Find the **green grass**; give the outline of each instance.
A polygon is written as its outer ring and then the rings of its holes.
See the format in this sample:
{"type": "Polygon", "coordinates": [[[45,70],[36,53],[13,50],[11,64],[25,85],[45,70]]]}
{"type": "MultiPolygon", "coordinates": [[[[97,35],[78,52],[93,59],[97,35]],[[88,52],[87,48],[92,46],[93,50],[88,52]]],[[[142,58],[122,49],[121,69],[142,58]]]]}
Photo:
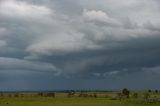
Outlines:
{"type": "Polygon", "coordinates": [[[27,97],[19,98],[21,97],[17,98],[13,97],[14,98],[5,98],[2,100],[1,101],[1,106],[120,106],[121,103],[122,105],[122,103],[118,101],[114,102],[111,101],[104,98],[103,99],[99,98],[95,99],[97,98],[57,98],[41,97],[27,97]]]}
{"type": "MultiPolygon", "coordinates": [[[[89,97],[83,98],[85,97],[75,97],[67,98],[67,94],[57,94],[55,98],[53,97],[47,97],[35,96],[31,96],[27,95],[23,97],[10,97],[6,96],[0,97],[0,106],[160,106],[160,102],[154,103],[149,103],[143,100],[142,98],[138,99],[132,99],[134,98],[129,99],[125,99],[120,101],[121,100],[111,100],[109,99],[117,94],[113,93],[106,93],[108,94],[99,93],[97,98],[89,97]],[[110,96],[107,98],[105,98],[105,94],[106,95],[110,96]]],[[[159,98],[159,94],[155,96],[158,96],[159,98]]]]}

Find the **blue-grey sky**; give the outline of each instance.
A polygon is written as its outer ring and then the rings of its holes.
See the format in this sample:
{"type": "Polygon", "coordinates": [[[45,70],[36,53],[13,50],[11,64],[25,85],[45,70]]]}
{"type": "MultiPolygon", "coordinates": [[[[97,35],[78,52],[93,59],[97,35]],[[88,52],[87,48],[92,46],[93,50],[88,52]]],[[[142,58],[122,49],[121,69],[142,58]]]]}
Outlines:
{"type": "Polygon", "coordinates": [[[75,89],[85,89],[114,90],[121,89],[125,87],[138,90],[151,89],[160,89],[160,8],[160,4],[159,0],[79,0],[0,0],[0,90],[52,90],[75,89]]]}

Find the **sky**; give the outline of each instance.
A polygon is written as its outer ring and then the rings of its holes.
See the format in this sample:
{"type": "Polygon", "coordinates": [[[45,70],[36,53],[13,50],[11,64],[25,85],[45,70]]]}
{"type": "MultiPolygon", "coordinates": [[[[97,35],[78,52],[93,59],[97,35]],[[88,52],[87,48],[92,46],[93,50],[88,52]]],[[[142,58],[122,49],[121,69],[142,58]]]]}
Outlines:
{"type": "Polygon", "coordinates": [[[77,0],[0,0],[0,90],[6,91],[11,90],[67,90],[71,89],[84,90],[118,90],[124,88],[135,90],[160,89],[160,8],[160,0],[77,0]]]}

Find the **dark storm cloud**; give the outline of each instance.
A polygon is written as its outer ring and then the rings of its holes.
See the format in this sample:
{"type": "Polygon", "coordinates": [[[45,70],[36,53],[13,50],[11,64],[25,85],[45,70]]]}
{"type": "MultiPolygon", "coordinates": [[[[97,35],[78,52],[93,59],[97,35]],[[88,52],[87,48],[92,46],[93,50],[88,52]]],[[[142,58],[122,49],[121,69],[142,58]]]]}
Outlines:
{"type": "MultiPolygon", "coordinates": [[[[10,81],[17,77],[14,82],[19,82],[19,84],[32,82],[32,78],[36,77],[36,81],[29,86],[33,86],[36,82],[40,84],[36,86],[43,86],[38,82],[49,82],[45,85],[54,88],[54,86],[49,86],[51,82],[55,82],[55,86],[60,86],[56,89],[64,88],[63,84],[67,83],[70,88],[77,88],[80,86],[74,83],[79,82],[83,82],[83,78],[89,82],[82,85],[87,87],[88,89],[90,84],[95,89],[94,81],[96,83],[102,82],[102,86],[106,82],[115,83],[109,86],[112,88],[120,88],[126,86],[132,86],[128,83],[133,82],[135,86],[137,82],[143,75],[143,80],[138,84],[140,85],[148,79],[150,84],[145,87],[155,87],[155,85],[150,83],[153,81],[157,81],[158,76],[160,75],[158,71],[160,64],[159,56],[160,52],[160,42],[159,44],[160,36],[159,2],[156,0],[150,0],[146,2],[146,0],[122,0],[121,3],[117,3],[117,0],[103,0],[99,1],[95,0],[91,1],[83,0],[19,0],[1,0],[0,3],[0,74],[0,83],[5,83],[9,85],[10,81]],[[26,78],[18,77],[19,73],[26,78]],[[133,81],[133,77],[137,77],[137,80],[133,81]],[[18,79],[23,79],[21,83],[18,79]],[[26,75],[21,73],[29,73],[26,75]],[[128,82],[123,82],[128,79],[128,82]]],[[[145,86],[141,86],[138,88],[142,88],[145,86]]],[[[103,89],[107,88],[105,85],[103,89]]],[[[103,88],[97,88],[102,90],[103,88]]]]}

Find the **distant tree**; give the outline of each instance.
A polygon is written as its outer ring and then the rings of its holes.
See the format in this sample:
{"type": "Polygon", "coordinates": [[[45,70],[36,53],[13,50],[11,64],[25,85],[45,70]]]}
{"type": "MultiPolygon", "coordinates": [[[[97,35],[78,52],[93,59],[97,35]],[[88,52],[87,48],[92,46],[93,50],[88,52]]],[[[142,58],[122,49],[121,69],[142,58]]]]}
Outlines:
{"type": "Polygon", "coordinates": [[[153,91],[150,89],[147,91],[150,93],[153,91]]]}
{"type": "Polygon", "coordinates": [[[122,94],[128,98],[129,98],[130,91],[126,88],[125,87],[122,91],[122,94]]]}
{"type": "Polygon", "coordinates": [[[155,93],[158,93],[158,90],[155,90],[155,93]]]}

